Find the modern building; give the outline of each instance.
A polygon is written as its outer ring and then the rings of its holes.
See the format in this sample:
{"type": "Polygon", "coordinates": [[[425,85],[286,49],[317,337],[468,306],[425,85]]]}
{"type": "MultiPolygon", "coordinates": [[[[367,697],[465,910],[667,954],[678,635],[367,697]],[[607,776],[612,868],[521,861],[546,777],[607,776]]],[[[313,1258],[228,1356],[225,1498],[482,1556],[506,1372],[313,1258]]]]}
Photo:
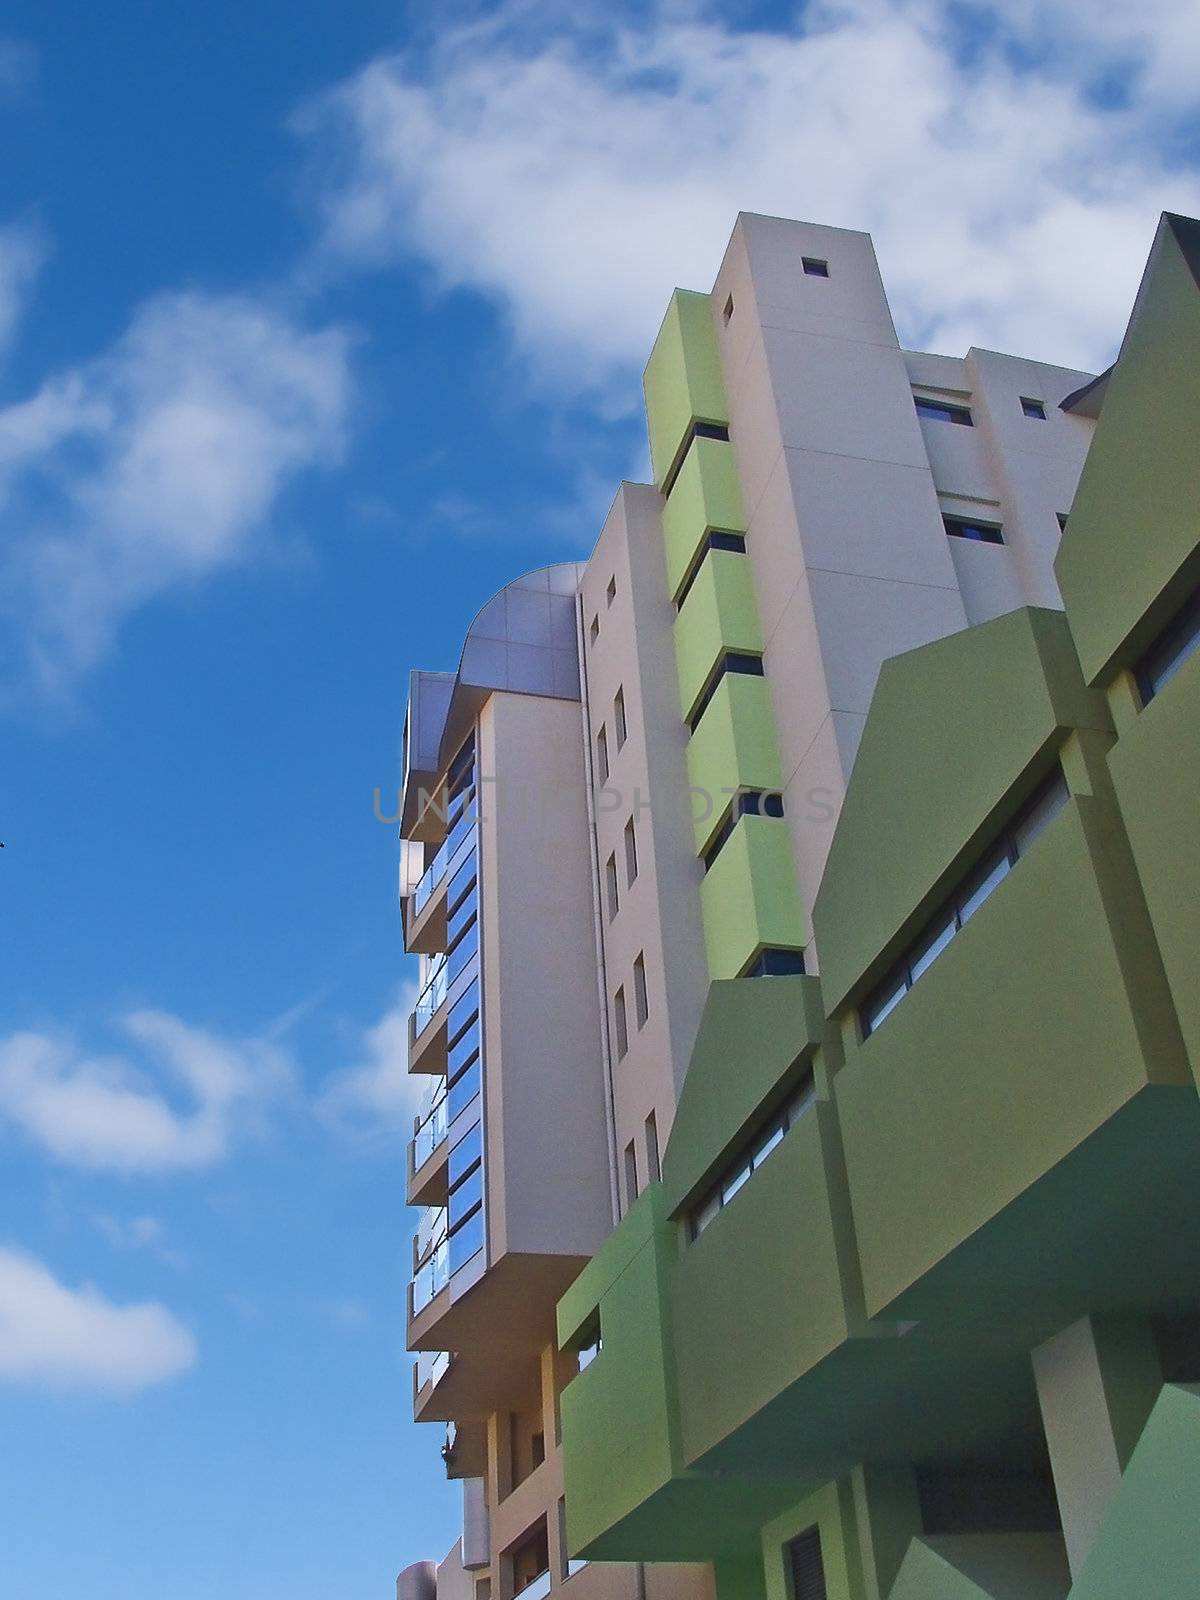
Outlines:
{"type": "Polygon", "coordinates": [[[426,1208],[415,1245],[408,1323],[418,1419],[446,1423],[445,1469],[464,1484],[464,1534],[444,1561],[405,1569],[402,1600],[535,1600],[566,1585],[579,1600],[1038,1600],[1200,1596],[1200,1096],[1200,873],[1195,800],[1200,751],[1200,223],[1164,216],[1116,366],[1099,377],[975,349],[959,360],[901,350],[867,235],[743,214],[710,294],[676,292],[645,371],[653,485],[622,484],[590,559],[521,577],[487,604],[468,630],[457,672],[413,674],[405,731],[401,885],[406,944],[423,959],[409,1063],[430,1085],[409,1155],[408,1199],[426,1208]]]}

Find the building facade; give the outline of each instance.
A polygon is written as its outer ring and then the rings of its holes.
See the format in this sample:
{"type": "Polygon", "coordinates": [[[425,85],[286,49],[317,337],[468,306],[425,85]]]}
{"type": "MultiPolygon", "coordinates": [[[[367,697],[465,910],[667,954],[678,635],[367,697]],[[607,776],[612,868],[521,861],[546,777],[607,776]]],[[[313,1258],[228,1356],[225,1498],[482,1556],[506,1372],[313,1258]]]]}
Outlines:
{"type": "Polygon", "coordinates": [[[406,946],[423,960],[409,1065],[429,1083],[409,1154],[408,1199],[423,1209],[407,1313],[417,1419],[446,1423],[445,1469],[464,1484],[464,1535],[443,1562],[405,1569],[402,1600],[533,1600],[569,1584],[573,1600],[902,1600],[1200,1593],[1189,1500],[1200,1481],[1200,1118],[1196,982],[1200,894],[1190,773],[1200,754],[1200,610],[1200,224],[1164,217],[1117,365],[1101,378],[975,349],[961,360],[902,351],[866,235],[744,214],[710,293],[675,293],[644,377],[653,485],[622,485],[590,559],[518,578],[472,622],[456,673],[414,673],[406,721],[401,880],[406,946]]]}

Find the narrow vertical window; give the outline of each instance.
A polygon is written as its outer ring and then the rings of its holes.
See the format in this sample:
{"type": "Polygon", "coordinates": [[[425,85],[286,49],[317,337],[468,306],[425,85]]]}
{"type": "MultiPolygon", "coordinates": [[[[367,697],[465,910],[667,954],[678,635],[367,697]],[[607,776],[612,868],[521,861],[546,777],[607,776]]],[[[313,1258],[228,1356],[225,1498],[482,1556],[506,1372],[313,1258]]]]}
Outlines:
{"type": "Polygon", "coordinates": [[[617,693],[614,699],[614,722],[617,750],[622,749],[627,737],[627,723],[623,687],[618,689],[617,693]]]}
{"type": "Polygon", "coordinates": [[[659,1146],[655,1112],[652,1110],[646,1118],[645,1125],[648,1182],[653,1183],[660,1181],[661,1171],[659,1146]]]}
{"type": "Polygon", "coordinates": [[[616,596],[616,586],[615,575],[609,579],[606,592],[606,605],[611,608],[616,596]]]}
{"type": "Polygon", "coordinates": [[[617,1053],[618,1060],[623,1059],[628,1050],[628,1029],[626,1003],[624,987],[622,986],[617,989],[614,999],[614,1017],[617,1053]]]}
{"type": "Polygon", "coordinates": [[[608,915],[610,922],[615,919],[619,909],[619,895],[617,862],[615,853],[608,858],[606,865],[606,886],[608,915]]]}
{"type": "Polygon", "coordinates": [[[598,615],[594,615],[590,625],[589,633],[590,643],[594,646],[598,639],[600,628],[599,618],[598,615]]]}
{"type": "Polygon", "coordinates": [[[638,866],[636,835],[634,821],[632,817],[625,824],[624,837],[627,885],[631,886],[637,876],[638,866]]]}
{"type": "Polygon", "coordinates": [[[638,1195],[638,1184],[635,1143],[631,1140],[625,1148],[624,1155],[626,1198],[627,1207],[632,1205],[638,1195]]]}
{"type": "Polygon", "coordinates": [[[635,1015],[638,1029],[642,1028],[648,1018],[648,1005],[644,953],[639,953],[635,961],[633,970],[634,980],[635,1015]]]}
{"type": "Polygon", "coordinates": [[[600,785],[607,783],[610,770],[606,727],[602,724],[596,738],[596,745],[597,767],[600,785]]]}
{"type": "Polygon", "coordinates": [[[787,1554],[792,1577],[791,1590],[794,1600],[827,1600],[827,1589],[824,1571],[819,1530],[814,1528],[790,1543],[787,1554]]]}

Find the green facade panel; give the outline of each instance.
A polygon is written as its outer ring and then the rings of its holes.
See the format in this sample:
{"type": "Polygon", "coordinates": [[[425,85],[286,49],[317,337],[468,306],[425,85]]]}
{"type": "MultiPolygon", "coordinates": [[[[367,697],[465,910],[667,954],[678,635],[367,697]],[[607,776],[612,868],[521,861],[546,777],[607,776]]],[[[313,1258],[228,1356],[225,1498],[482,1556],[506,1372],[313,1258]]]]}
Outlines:
{"type": "Polygon", "coordinates": [[[806,941],[789,831],[784,820],[751,815],[742,817],[701,883],[701,906],[710,978],[719,979],[739,977],[763,946],[802,949],[806,941]]]}
{"type": "Polygon", "coordinates": [[[732,446],[726,441],[697,438],[686,455],[663,509],[662,518],[669,595],[675,598],[709,530],[746,532],[745,514],[732,446]]]}
{"type": "Polygon", "coordinates": [[[888,1600],[1066,1600],[1069,1575],[1062,1539],[1052,1534],[993,1533],[914,1538],[888,1600]]]}
{"type": "Polygon", "coordinates": [[[1129,664],[1180,599],[1179,586],[1196,583],[1200,524],[1196,513],[1200,474],[1196,443],[1200,428],[1200,287],[1195,276],[1200,262],[1200,222],[1165,217],[1159,231],[1121,354],[1110,376],[1099,419],[1056,562],[1056,572],[1088,682],[1100,680],[1113,665],[1129,664]]]}
{"type": "Polygon", "coordinates": [[[1132,722],[1108,756],[1109,767],[1174,1002],[1196,1076],[1200,1080],[1200,985],[1197,981],[1197,953],[1200,949],[1200,851],[1197,847],[1197,797],[1200,791],[1200,655],[1191,658],[1132,722]]]}
{"type": "Polygon", "coordinates": [[[936,903],[1046,772],[1065,731],[1073,727],[1107,730],[1111,725],[1104,697],[1084,687],[1065,618],[1055,611],[1020,610],[884,662],[814,908],[814,933],[821,956],[823,993],[831,1013],[857,994],[889,963],[901,939],[936,903]]]}
{"type": "Polygon", "coordinates": [[[674,622],[674,637],[682,713],[686,721],[724,650],[760,655],[764,647],[750,565],[742,554],[713,550],[703,564],[685,604],[674,622]]]}
{"type": "MultiPolygon", "coordinates": [[[[991,1274],[994,1292],[1004,1297],[1015,1278],[1028,1298],[1043,1268],[1051,1274],[1054,1250],[1017,1233],[1011,1245],[1036,1254],[1023,1264],[998,1243],[989,1255],[979,1231],[1068,1158],[1153,1083],[1181,1084],[1187,1067],[1159,1019],[1132,943],[1144,920],[1125,883],[1106,863],[1119,845],[1094,799],[1082,796],[1057,817],[869,1039],[846,1045],[846,1064],[835,1082],[867,1312],[905,1317],[946,1308],[946,1296],[962,1288],[946,1289],[930,1274],[969,1239],[979,1246],[959,1270],[991,1274]]],[[[1094,1263],[1101,1292],[1106,1272],[1121,1270],[1120,1242],[1114,1234],[1108,1260],[1094,1263]]],[[[1146,1160],[1136,1141],[1152,1135],[1138,1122],[1122,1159],[1146,1160]]],[[[1158,1100],[1162,1116],[1189,1116],[1190,1105],[1158,1100]]]]}
{"type": "Polygon", "coordinates": [[[687,746],[686,759],[697,851],[703,850],[720,822],[731,798],[740,790],[751,789],[778,793],[783,783],[770,690],[765,678],[727,673],[716,690],[687,746]]]}
{"type": "Polygon", "coordinates": [[[661,1166],[667,1207],[672,1215],[704,1188],[768,1107],[784,1098],[808,1066],[824,1034],[824,1019],[818,980],[810,976],[787,979],[718,981],[711,984],[661,1166]]]}
{"type": "Polygon", "coordinates": [[[661,489],[694,420],[728,423],[728,412],[720,360],[713,325],[710,295],[691,291],[675,290],[644,373],[644,388],[654,483],[661,489]]]}
{"type": "Polygon", "coordinates": [[[834,1199],[829,1178],[829,1148],[836,1140],[832,1108],[818,1102],[803,1116],[734,1198],[683,1251],[671,1279],[671,1303],[676,1342],[681,1442],[684,1460],[695,1463],[844,1342],[850,1333],[834,1199]]]}

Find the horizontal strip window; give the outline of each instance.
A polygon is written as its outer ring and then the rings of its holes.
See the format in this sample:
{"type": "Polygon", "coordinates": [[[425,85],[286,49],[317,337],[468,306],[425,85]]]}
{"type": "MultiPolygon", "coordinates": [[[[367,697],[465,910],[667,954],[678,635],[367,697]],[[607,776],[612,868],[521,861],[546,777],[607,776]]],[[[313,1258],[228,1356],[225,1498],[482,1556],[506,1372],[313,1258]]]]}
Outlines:
{"type": "Polygon", "coordinates": [[[710,439],[728,442],[730,437],[728,427],[723,424],[705,421],[695,421],[691,426],[675,459],[665,478],[662,490],[664,497],[669,496],[694,441],[698,438],[710,439]]]}
{"type": "Polygon", "coordinates": [[[716,692],[724,676],[729,673],[761,677],[765,675],[762,657],[745,653],[728,651],[722,655],[712,676],[707,683],[687,720],[689,731],[694,733],[704,713],[716,692]]]}
{"type": "Polygon", "coordinates": [[[805,974],[805,960],[803,949],[769,947],[760,951],[742,976],[751,978],[781,976],[796,976],[805,974]]]}
{"type": "Polygon", "coordinates": [[[675,601],[677,611],[681,609],[701,570],[707,553],[711,550],[720,550],[744,554],[746,550],[746,540],[743,534],[726,530],[709,530],[683,582],[675,601]]]}
{"type": "Polygon", "coordinates": [[[1047,420],[1047,416],[1044,402],[1039,400],[1021,396],[1020,402],[1023,414],[1027,418],[1038,420],[1047,420]]]}
{"type": "Polygon", "coordinates": [[[1001,525],[946,515],[943,519],[946,534],[951,537],[999,545],[1004,543],[1001,525]]]}
{"type": "Polygon", "coordinates": [[[1135,675],[1143,704],[1148,704],[1200,645],[1200,593],[1195,593],[1185,604],[1140,659],[1135,668],[1135,675]]]}
{"type": "Polygon", "coordinates": [[[475,745],[473,733],[462,745],[449,765],[447,777],[447,782],[451,793],[455,793],[463,784],[464,778],[473,781],[474,769],[475,745]]]}
{"type": "Polygon", "coordinates": [[[477,1054],[450,1085],[446,1099],[446,1119],[449,1127],[480,1093],[480,1061],[477,1054]]]}
{"type": "Polygon", "coordinates": [[[914,396],[915,407],[919,417],[926,419],[952,423],[968,427],[973,426],[973,419],[968,407],[951,403],[938,401],[920,396],[914,396]]]}
{"type": "Polygon", "coordinates": [[[484,1229],[483,1210],[481,1205],[463,1220],[449,1236],[448,1245],[448,1272],[451,1277],[463,1266],[483,1249],[484,1241],[484,1229]]]}
{"type": "Polygon", "coordinates": [[[478,952],[478,925],[473,914],[470,921],[448,954],[447,969],[448,982],[452,982],[478,952]]]}
{"type": "Polygon", "coordinates": [[[456,911],[467,892],[474,887],[477,881],[477,860],[476,853],[473,849],[451,879],[447,892],[447,906],[450,916],[456,911]]]}
{"type": "Polygon", "coordinates": [[[457,1042],[470,1023],[475,1022],[479,1014],[479,996],[478,979],[470,983],[462,995],[451,1008],[448,1016],[447,1037],[451,1048],[457,1042]]]}
{"type": "Polygon", "coordinates": [[[781,819],[785,813],[781,794],[747,789],[735,796],[702,857],[706,873],[710,869],[731,835],[741,817],[748,815],[758,815],[781,819]]]}
{"type": "Polygon", "coordinates": [[[788,1132],[815,1103],[815,1084],[810,1070],[780,1111],[771,1118],[738,1153],[689,1215],[690,1238],[696,1239],[734,1197],[780,1143],[788,1132]]]}
{"type": "Polygon", "coordinates": [[[884,980],[873,991],[858,1011],[863,1039],[870,1036],[991,894],[1054,816],[1063,809],[1069,796],[1062,770],[1057,768],[1051,778],[1043,784],[1003,835],[966,877],[959,889],[922,930],[884,980]]]}

